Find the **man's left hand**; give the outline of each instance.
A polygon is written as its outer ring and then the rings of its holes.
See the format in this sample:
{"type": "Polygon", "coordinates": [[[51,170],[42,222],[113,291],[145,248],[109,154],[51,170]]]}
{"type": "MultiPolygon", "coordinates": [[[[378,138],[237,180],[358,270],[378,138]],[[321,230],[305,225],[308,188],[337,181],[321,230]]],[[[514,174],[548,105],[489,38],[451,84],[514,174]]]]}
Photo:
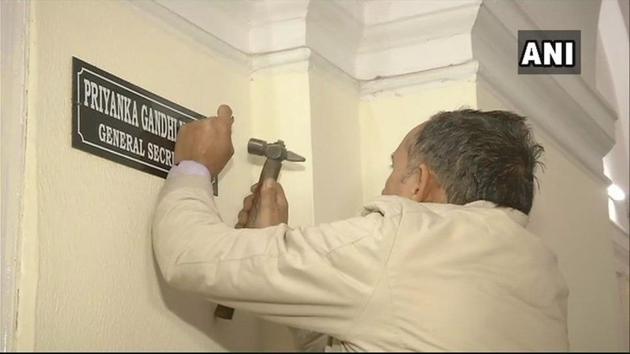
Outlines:
{"type": "Polygon", "coordinates": [[[181,127],[178,134],[175,149],[175,164],[185,160],[190,160],[198,162],[204,165],[213,176],[217,176],[220,173],[234,153],[231,137],[232,125],[234,121],[231,108],[227,105],[220,105],[217,111],[217,116],[203,119],[188,123],[181,127]]]}

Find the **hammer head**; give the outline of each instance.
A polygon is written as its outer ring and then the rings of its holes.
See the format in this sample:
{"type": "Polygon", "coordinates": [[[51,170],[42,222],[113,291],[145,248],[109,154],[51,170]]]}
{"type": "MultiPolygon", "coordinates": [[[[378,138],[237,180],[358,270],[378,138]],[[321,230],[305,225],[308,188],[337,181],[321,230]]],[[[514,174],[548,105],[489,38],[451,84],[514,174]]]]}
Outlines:
{"type": "Polygon", "coordinates": [[[251,138],[248,143],[248,152],[252,154],[266,157],[266,158],[280,161],[284,160],[294,162],[304,162],[305,158],[291,151],[287,150],[283,141],[279,140],[274,143],[268,143],[262,139],[251,138]]]}

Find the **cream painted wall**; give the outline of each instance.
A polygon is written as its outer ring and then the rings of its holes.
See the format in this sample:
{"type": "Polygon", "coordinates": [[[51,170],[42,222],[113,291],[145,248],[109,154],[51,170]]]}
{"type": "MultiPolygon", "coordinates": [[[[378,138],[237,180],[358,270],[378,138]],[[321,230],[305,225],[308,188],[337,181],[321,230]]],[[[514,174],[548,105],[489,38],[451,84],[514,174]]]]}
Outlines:
{"type": "MultiPolygon", "coordinates": [[[[301,155],[307,159],[305,163],[284,163],[279,178],[284,188],[286,196],[291,205],[289,217],[289,225],[310,225],[314,223],[312,154],[311,133],[311,103],[309,95],[309,82],[308,65],[305,61],[272,68],[259,70],[252,74],[250,83],[251,101],[251,115],[257,119],[252,120],[252,136],[269,141],[283,140],[288,149],[301,155]]],[[[264,162],[264,158],[249,157],[249,161],[257,165],[251,172],[251,184],[256,183],[264,162]]]]}
{"type": "MultiPolygon", "coordinates": [[[[108,351],[113,350],[253,350],[261,348],[258,320],[238,311],[234,322],[228,323],[212,319],[213,305],[200,298],[168,288],[161,279],[153,259],[150,240],[150,220],[161,179],[71,148],[71,62],[75,56],[157,94],[204,114],[214,114],[217,105],[224,102],[232,105],[236,117],[234,140],[236,146],[244,146],[250,135],[249,72],[247,66],[228,61],[183,34],[165,30],[153,19],[125,2],[103,1],[32,1],[32,12],[26,194],[25,198],[23,276],[20,287],[25,292],[20,305],[18,348],[24,350],[108,351]]],[[[234,218],[251,180],[252,169],[242,148],[237,150],[220,183],[219,207],[228,218],[234,218]]]]}
{"type": "Polygon", "coordinates": [[[291,205],[290,225],[304,225],[354,214],[361,205],[360,159],[348,160],[359,155],[358,89],[354,83],[323,70],[312,69],[306,61],[249,73],[249,68],[226,59],[180,34],[163,29],[157,22],[124,3],[102,2],[34,2],[31,64],[28,181],[27,200],[25,241],[35,246],[24,255],[26,272],[20,288],[32,289],[32,299],[21,307],[19,348],[42,350],[151,350],[294,349],[291,337],[285,327],[259,321],[239,312],[234,323],[217,322],[211,318],[213,307],[202,299],[170,289],[162,282],[152,258],[149,235],[149,223],[156,195],[163,180],[71,148],[71,57],[75,56],[138,85],[199,112],[211,113],[219,103],[226,102],[234,108],[236,119],[234,130],[235,156],[220,181],[219,206],[228,224],[232,223],[249,186],[257,181],[263,160],[246,155],[246,140],[252,136],[272,141],[282,138],[290,149],[306,157],[306,164],[286,163],[280,177],[291,205]],[[324,173],[314,176],[314,165],[321,171],[346,170],[341,176],[324,173]],[[98,20],[85,15],[99,12],[98,20]],[[343,195],[344,203],[330,197],[343,195]],[[65,38],[62,46],[55,38],[65,38]]]}
{"type": "MultiPolygon", "coordinates": [[[[285,162],[279,176],[279,181],[282,185],[289,204],[289,222],[290,226],[310,225],[314,222],[313,154],[311,140],[311,104],[309,90],[308,62],[299,62],[268,69],[261,69],[251,75],[250,89],[251,95],[251,115],[256,118],[252,120],[252,136],[269,141],[283,140],[288,149],[306,158],[305,163],[291,163],[285,162]]],[[[273,351],[296,350],[291,334],[286,326],[266,322],[261,329],[262,349],[273,351]]],[[[251,172],[251,184],[258,182],[264,159],[250,156],[248,160],[256,166],[251,172]]]]}
{"type": "MultiPolygon", "coordinates": [[[[254,71],[251,80],[251,100],[253,136],[272,141],[282,139],[288,148],[306,158],[304,163],[285,163],[279,179],[283,186],[289,203],[289,224],[293,226],[306,226],[356,215],[362,203],[360,167],[358,109],[358,87],[354,82],[324,63],[324,69],[315,68],[304,61],[254,71]]],[[[262,328],[263,349],[268,350],[295,350],[291,334],[284,326],[267,323],[262,328]]],[[[249,158],[252,163],[260,165],[253,170],[252,183],[258,179],[263,159],[249,158]]]]}
{"type": "MultiPolygon", "coordinates": [[[[342,73],[332,69],[326,70],[313,67],[310,71],[311,112],[312,116],[311,124],[314,172],[314,207],[316,223],[329,222],[358,215],[362,204],[362,192],[359,114],[359,100],[358,85],[342,73]]],[[[325,68],[325,64],[319,64],[325,68]]]]}
{"type": "MultiPolygon", "coordinates": [[[[612,227],[608,218],[606,183],[578,165],[574,160],[567,158],[567,154],[544,133],[534,126],[535,139],[545,148],[544,160],[545,166],[544,171],[538,173],[540,189],[535,196],[528,227],[531,231],[540,236],[551,249],[557,254],[560,267],[569,287],[568,319],[570,347],[571,351],[612,351],[623,350],[620,326],[620,305],[611,239],[612,227]]],[[[482,88],[478,88],[478,107],[485,110],[496,109],[506,109],[506,106],[482,88]]]]}
{"type": "MultiPolygon", "coordinates": [[[[463,107],[500,108],[500,104],[471,81],[451,81],[359,97],[358,87],[333,71],[315,69],[305,61],[250,73],[248,66],[225,58],[185,35],[168,28],[124,2],[82,1],[33,1],[26,184],[18,348],[24,350],[275,350],[293,348],[285,327],[263,323],[239,311],[233,323],[212,320],[214,306],[197,297],[169,289],[160,278],[151,253],[149,225],[154,202],[163,180],[71,148],[71,56],[75,56],[129,81],[201,113],[212,114],[219,103],[230,103],[235,111],[235,156],[220,181],[219,207],[227,223],[232,223],[249,186],[257,180],[263,160],[246,156],[246,142],[251,135],[268,140],[283,139],[289,148],[308,158],[304,164],[287,164],[280,177],[290,204],[290,225],[306,225],[352,215],[362,202],[379,195],[389,173],[389,156],[407,132],[436,112],[463,107]]],[[[540,137],[547,149],[547,171],[541,176],[542,190],[536,200],[530,228],[541,235],[557,253],[570,288],[570,334],[573,350],[615,350],[620,340],[615,321],[619,312],[611,246],[609,242],[604,185],[568,159],[552,142],[540,137]]]]}

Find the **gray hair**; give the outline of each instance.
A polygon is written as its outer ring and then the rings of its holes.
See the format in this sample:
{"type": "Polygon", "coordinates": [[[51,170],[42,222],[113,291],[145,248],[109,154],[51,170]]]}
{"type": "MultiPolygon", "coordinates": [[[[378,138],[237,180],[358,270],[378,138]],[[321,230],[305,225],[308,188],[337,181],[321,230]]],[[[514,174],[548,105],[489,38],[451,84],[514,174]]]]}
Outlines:
{"type": "Polygon", "coordinates": [[[433,171],[445,191],[449,203],[462,205],[477,200],[488,200],[500,206],[513,208],[529,214],[533,202],[534,185],[537,181],[535,175],[538,166],[544,167],[539,160],[545,149],[535,142],[529,127],[525,123],[526,118],[508,111],[483,111],[467,109],[453,111],[439,112],[429,119],[411,144],[409,154],[411,166],[416,169],[423,161],[433,171]]]}

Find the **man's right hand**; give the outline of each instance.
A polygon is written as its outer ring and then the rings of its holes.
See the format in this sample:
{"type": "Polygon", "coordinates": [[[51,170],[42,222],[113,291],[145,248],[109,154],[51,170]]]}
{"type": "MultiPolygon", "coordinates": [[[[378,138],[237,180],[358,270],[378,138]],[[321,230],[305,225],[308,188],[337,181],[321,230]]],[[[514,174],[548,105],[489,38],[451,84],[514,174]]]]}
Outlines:
{"type": "Polygon", "coordinates": [[[257,228],[263,228],[277,225],[283,223],[288,223],[288,204],[282,187],[279,183],[272,179],[268,179],[263,182],[262,188],[258,189],[258,184],[252,185],[251,190],[252,194],[248,195],[243,201],[243,208],[239,213],[236,228],[248,227],[257,228]],[[255,218],[255,223],[248,222],[250,215],[255,218]],[[258,198],[255,198],[257,192],[258,198]]]}

